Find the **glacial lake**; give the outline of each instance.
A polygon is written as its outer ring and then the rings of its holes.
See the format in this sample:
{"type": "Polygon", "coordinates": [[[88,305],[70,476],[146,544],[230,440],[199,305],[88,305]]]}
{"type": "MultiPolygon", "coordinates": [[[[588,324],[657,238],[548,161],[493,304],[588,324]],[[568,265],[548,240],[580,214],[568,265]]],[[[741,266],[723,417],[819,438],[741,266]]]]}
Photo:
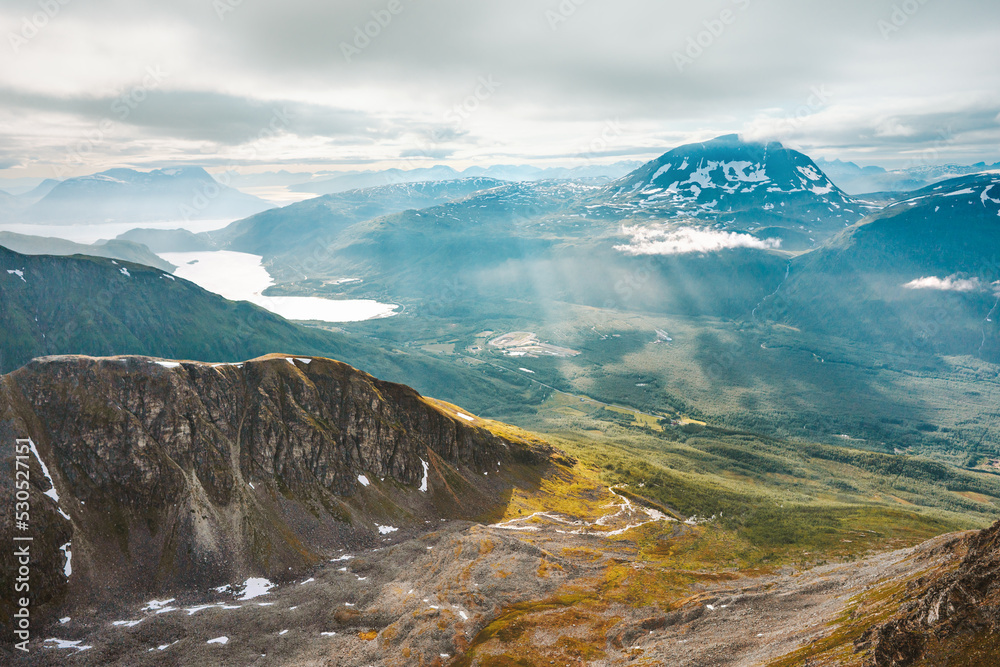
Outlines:
{"type": "Polygon", "coordinates": [[[228,251],[165,253],[158,254],[161,258],[177,266],[174,275],[192,282],[207,290],[232,300],[243,300],[251,302],[283,317],[294,320],[317,320],[327,322],[352,322],[393,316],[397,314],[398,306],[370,300],[338,300],[314,297],[263,296],[262,292],[275,283],[261,263],[262,257],[252,254],[228,251]]]}

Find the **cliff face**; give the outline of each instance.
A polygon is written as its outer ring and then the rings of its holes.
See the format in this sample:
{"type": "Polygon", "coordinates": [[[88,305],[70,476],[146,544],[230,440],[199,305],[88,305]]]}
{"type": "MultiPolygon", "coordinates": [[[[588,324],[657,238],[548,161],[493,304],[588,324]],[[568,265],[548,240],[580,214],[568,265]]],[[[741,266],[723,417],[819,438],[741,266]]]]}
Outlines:
{"type": "Polygon", "coordinates": [[[860,648],[867,649],[866,665],[900,667],[918,664],[982,665],[995,664],[1000,651],[1000,521],[990,528],[973,534],[957,547],[968,549],[957,568],[947,573],[932,575],[913,583],[914,599],[906,605],[892,618],[869,631],[859,642],[860,648]]]}
{"type": "MultiPolygon", "coordinates": [[[[480,420],[424,398],[408,387],[380,381],[337,361],[271,356],[235,365],[159,362],[143,357],[56,357],[39,359],[0,379],[0,445],[3,497],[13,498],[15,440],[30,437],[39,455],[30,455],[32,525],[27,533],[33,536],[33,608],[42,614],[64,602],[93,602],[152,595],[179,587],[211,587],[255,575],[281,579],[348,546],[377,545],[396,527],[405,535],[438,518],[475,518],[500,508],[514,478],[521,479],[548,458],[544,446],[494,434],[480,420]]],[[[0,559],[0,587],[9,590],[12,565],[6,552],[0,559]]],[[[9,512],[0,513],[0,528],[7,537],[16,530],[9,512]]]]}

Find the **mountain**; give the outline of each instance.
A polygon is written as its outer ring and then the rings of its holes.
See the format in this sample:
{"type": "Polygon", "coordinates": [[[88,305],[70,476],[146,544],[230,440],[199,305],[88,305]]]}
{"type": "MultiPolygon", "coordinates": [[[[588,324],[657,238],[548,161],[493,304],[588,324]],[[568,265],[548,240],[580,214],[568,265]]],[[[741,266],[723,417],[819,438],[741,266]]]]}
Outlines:
{"type": "Polygon", "coordinates": [[[470,167],[460,171],[444,165],[406,170],[395,169],[367,172],[349,172],[332,178],[301,183],[289,189],[293,191],[326,194],[393,184],[453,180],[472,177],[487,178],[509,181],[533,181],[563,179],[615,179],[642,164],[634,161],[622,161],[608,165],[592,165],[576,167],[558,167],[542,168],[525,165],[495,165],[487,167],[470,167]]]}
{"type": "Polygon", "coordinates": [[[445,317],[479,327],[484,317],[541,316],[554,303],[572,303],[598,307],[621,300],[622,277],[643,266],[645,289],[634,291],[633,308],[692,314],[747,312],[779,283],[787,261],[782,256],[756,249],[735,249],[730,252],[635,258],[618,249],[624,240],[619,223],[592,213],[587,203],[601,192],[601,187],[566,181],[504,183],[447,203],[375,217],[331,215],[322,200],[293,205],[230,225],[227,234],[253,222],[252,232],[233,237],[226,248],[262,254],[269,271],[278,283],[269,293],[285,295],[322,295],[388,299],[407,306],[407,320],[445,317]],[[344,278],[361,279],[346,284],[344,278]]]}
{"type": "Polygon", "coordinates": [[[104,241],[92,244],[82,244],[56,238],[32,236],[0,231],[0,245],[15,252],[27,255],[85,255],[115,259],[146,265],[171,273],[175,267],[154,254],[147,246],[127,240],[118,240],[104,241]]]}
{"type": "Polygon", "coordinates": [[[990,528],[954,541],[948,547],[952,562],[923,573],[909,588],[907,599],[891,617],[867,629],[856,643],[870,656],[867,664],[891,667],[908,667],[915,664],[990,664],[1000,652],[997,634],[1000,629],[1000,522],[990,528]]]}
{"type": "Polygon", "coordinates": [[[620,215],[698,219],[721,224],[724,229],[748,231],[772,227],[799,231],[816,236],[857,222],[866,212],[866,204],[854,200],[836,186],[811,159],[776,142],[749,142],[741,140],[738,135],[725,135],[704,143],[686,145],[676,148],[607,186],[606,205],[620,215]]]}
{"type": "Polygon", "coordinates": [[[177,229],[171,230],[144,228],[137,228],[118,235],[115,240],[143,244],[156,253],[209,251],[217,248],[206,234],[197,234],[185,229],[177,229]]]}
{"type": "Polygon", "coordinates": [[[25,193],[18,195],[19,199],[26,204],[32,204],[40,200],[50,193],[61,181],[54,179],[45,179],[34,188],[25,193]]]}
{"type": "Polygon", "coordinates": [[[319,333],[299,328],[246,302],[229,302],[186,281],[178,279],[158,269],[136,264],[95,257],[28,256],[0,248],[0,299],[5,335],[0,343],[0,369],[10,371],[38,356],[53,354],[144,354],[164,357],[232,361],[249,354],[264,354],[280,347],[303,353],[316,352],[329,343],[319,333]]]}
{"type": "Polygon", "coordinates": [[[1000,162],[990,165],[983,162],[972,165],[926,165],[893,170],[887,170],[878,166],[860,167],[854,163],[837,160],[829,161],[821,158],[815,162],[836,182],[847,192],[853,195],[882,192],[906,192],[926,187],[935,183],[965,175],[1000,169],[1000,162]]]}
{"type": "Polygon", "coordinates": [[[262,255],[266,258],[285,252],[315,252],[326,247],[333,238],[349,225],[407,209],[421,209],[464,197],[479,191],[505,185],[502,181],[485,178],[468,178],[459,180],[397,184],[343,192],[319,197],[261,213],[236,222],[221,230],[205,235],[220,248],[262,255]]]}
{"type": "Polygon", "coordinates": [[[81,224],[101,222],[133,222],[190,219],[215,219],[240,218],[273,207],[267,202],[219,183],[201,167],[186,167],[141,172],[130,169],[114,169],[88,176],[68,179],[55,186],[48,194],[27,208],[14,220],[36,223],[61,224],[81,224]]]}
{"type": "Polygon", "coordinates": [[[20,197],[9,193],[5,191],[0,191],[0,215],[6,217],[21,210],[26,206],[26,202],[20,197]]]}
{"type": "Polygon", "coordinates": [[[962,177],[929,186],[869,217],[815,251],[794,259],[788,280],[760,312],[782,322],[814,331],[906,349],[978,356],[995,361],[1000,360],[1000,337],[997,330],[998,300],[1000,296],[1000,264],[997,259],[997,233],[1000,228],[1000,175],[989,173],[962,177]]]}
{"type": "Polygon", "coordinates": [[[337,357],[392,381],[405,383],[447,400],[465,399],[464,403],[481,414],[495,414],[500,405],[515,405],[534,398],[539,389],[500,373],[490,374],[456,366],[414,350],[403,350],[374,343],[364,338],[297,325],[249,303],[228,301],[187,281],[146,266],[96,257],[27,256],[0,247],[0,322],[5,333],[0,339],[0,372],[10,372],[38,356],[65,354],[106,355],[129,354],[230,363],[280,350],[295,354],[337,357]]]}
{"type": "MultiPolygon", "coordinates": [[[[483,422],[450,405],[429,401],[408,387],[380,381],[345,364],[327,359],[274,355],[236,364],[170,362],[144,357],[44,357],[0,379],[0,436],[7,442],[30,437],[30,492],[33,564],[31,576],[32,616],[39,625],[61,607],[97,605],[106,608],[189,590],[199,591],[255,577],[285,581],[349,548],[378,547],[394,531],[407,536],[432,531],[441,519],[470,519],[495,513],[515,482],[531,478],[553,450],[509,433],[499,437],[483,422]]],[[[8,548],[2,558],[2,586],[13,587],[14,553],[8,548]]],[[[7,595],[0,616],[10,620],[14,607],[7,595]]],[[[13,534],[12,516],[0,524],[2,535],[13,534]]],[[[13,476],[7,476],[0,488],[13,496],[13,476]]]]}

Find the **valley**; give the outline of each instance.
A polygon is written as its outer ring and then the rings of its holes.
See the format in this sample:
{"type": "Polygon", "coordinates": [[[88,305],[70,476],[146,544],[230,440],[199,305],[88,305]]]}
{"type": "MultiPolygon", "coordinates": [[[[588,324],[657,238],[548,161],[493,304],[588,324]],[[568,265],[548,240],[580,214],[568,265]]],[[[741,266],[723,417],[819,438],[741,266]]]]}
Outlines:
{"type": "Polygon", "coordinates": [[[998,372],[995,174],[968,175],[888,197],[853,197],[840,190],[809,157],[774,142],[749,142],[730,135],[674,149],[616,181],[502,181],[482,176],[345,190],[261,212],[224,226],[199,220],[175,230],[155,223],[128,230],[110,243],[59,246],[54,239],[9,236],[25,253],[0,248],[0,289],[6,333],[0,349],[0,433],[7,443],[29,433],[39,447],[32,479],[48,479],[51,489],[32,486],[38,536],[36,619],[44,630],[17,664],[366,665],[911,665],[928,656],[970,655],[970,639],[996,627],[991,608],[976,617],[962,598],[942,613],[936,588],[968,574],[992,596],[991,525],[1000,503],[1000,437],[996,433],[998,372]],[[946,626],[933,642],[912,639],[946,626]],[[128,254],[93,258],[99,248],[128,254]]]}

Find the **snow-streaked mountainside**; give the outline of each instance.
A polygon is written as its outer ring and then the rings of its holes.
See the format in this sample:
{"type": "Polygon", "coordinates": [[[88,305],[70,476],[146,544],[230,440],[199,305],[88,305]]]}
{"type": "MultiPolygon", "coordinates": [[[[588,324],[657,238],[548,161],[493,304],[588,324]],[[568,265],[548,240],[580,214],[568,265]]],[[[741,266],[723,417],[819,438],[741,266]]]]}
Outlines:
{"type": "Polygon", "coordinates": [[[1000,301],[1000,264],[997,260],[997,241],[1000,236],[1000,174],[986,173],[952,179],[910,194],[910,198],[887,207],[833,238],[821,248],[794,259],[788,281],[757,311],[760,315],[812,331],[835,335],[951,355],[970,355],[993,361],[1000,359],[1000,334],[996,314],[1000,301]]]}
{"type": "Polygon", "coordinates": [[[805,231],[833,229],[853,224],[868,211],[864,203],[855,200],[838,188],[808,156],[775,143],[744,142],[736,135],[725,135],[704,143],[685,145],[670,151],[607,187],[607,204],[613,209],[635,215],[652,214],[662,217],[697,217],[725,223],[727,227],[748,229],[775,224],[800,223],[805,231]]]}
{"type": "Polygon", "coordinates": [[[54,186],[48,194],[12,218],[16,222],[71,224],[102,222],[240,218],[273,207],[270,203],[227,186],[217,181],[201,167],[183,167],[142,172],[124,168],[112,169],[97,174],[69,179],[54,186]]]}
{"type": "Polygon", "coordinates": [[[885,208],[880,217],[895,215],[903,207],[919,207],[919,211],[926,212],[933,205],[935,213],[978,215],[984,211],[996,214],[1000,213],[1000,170],[958,177],[909,193],[908,197],[885,208]]]}

